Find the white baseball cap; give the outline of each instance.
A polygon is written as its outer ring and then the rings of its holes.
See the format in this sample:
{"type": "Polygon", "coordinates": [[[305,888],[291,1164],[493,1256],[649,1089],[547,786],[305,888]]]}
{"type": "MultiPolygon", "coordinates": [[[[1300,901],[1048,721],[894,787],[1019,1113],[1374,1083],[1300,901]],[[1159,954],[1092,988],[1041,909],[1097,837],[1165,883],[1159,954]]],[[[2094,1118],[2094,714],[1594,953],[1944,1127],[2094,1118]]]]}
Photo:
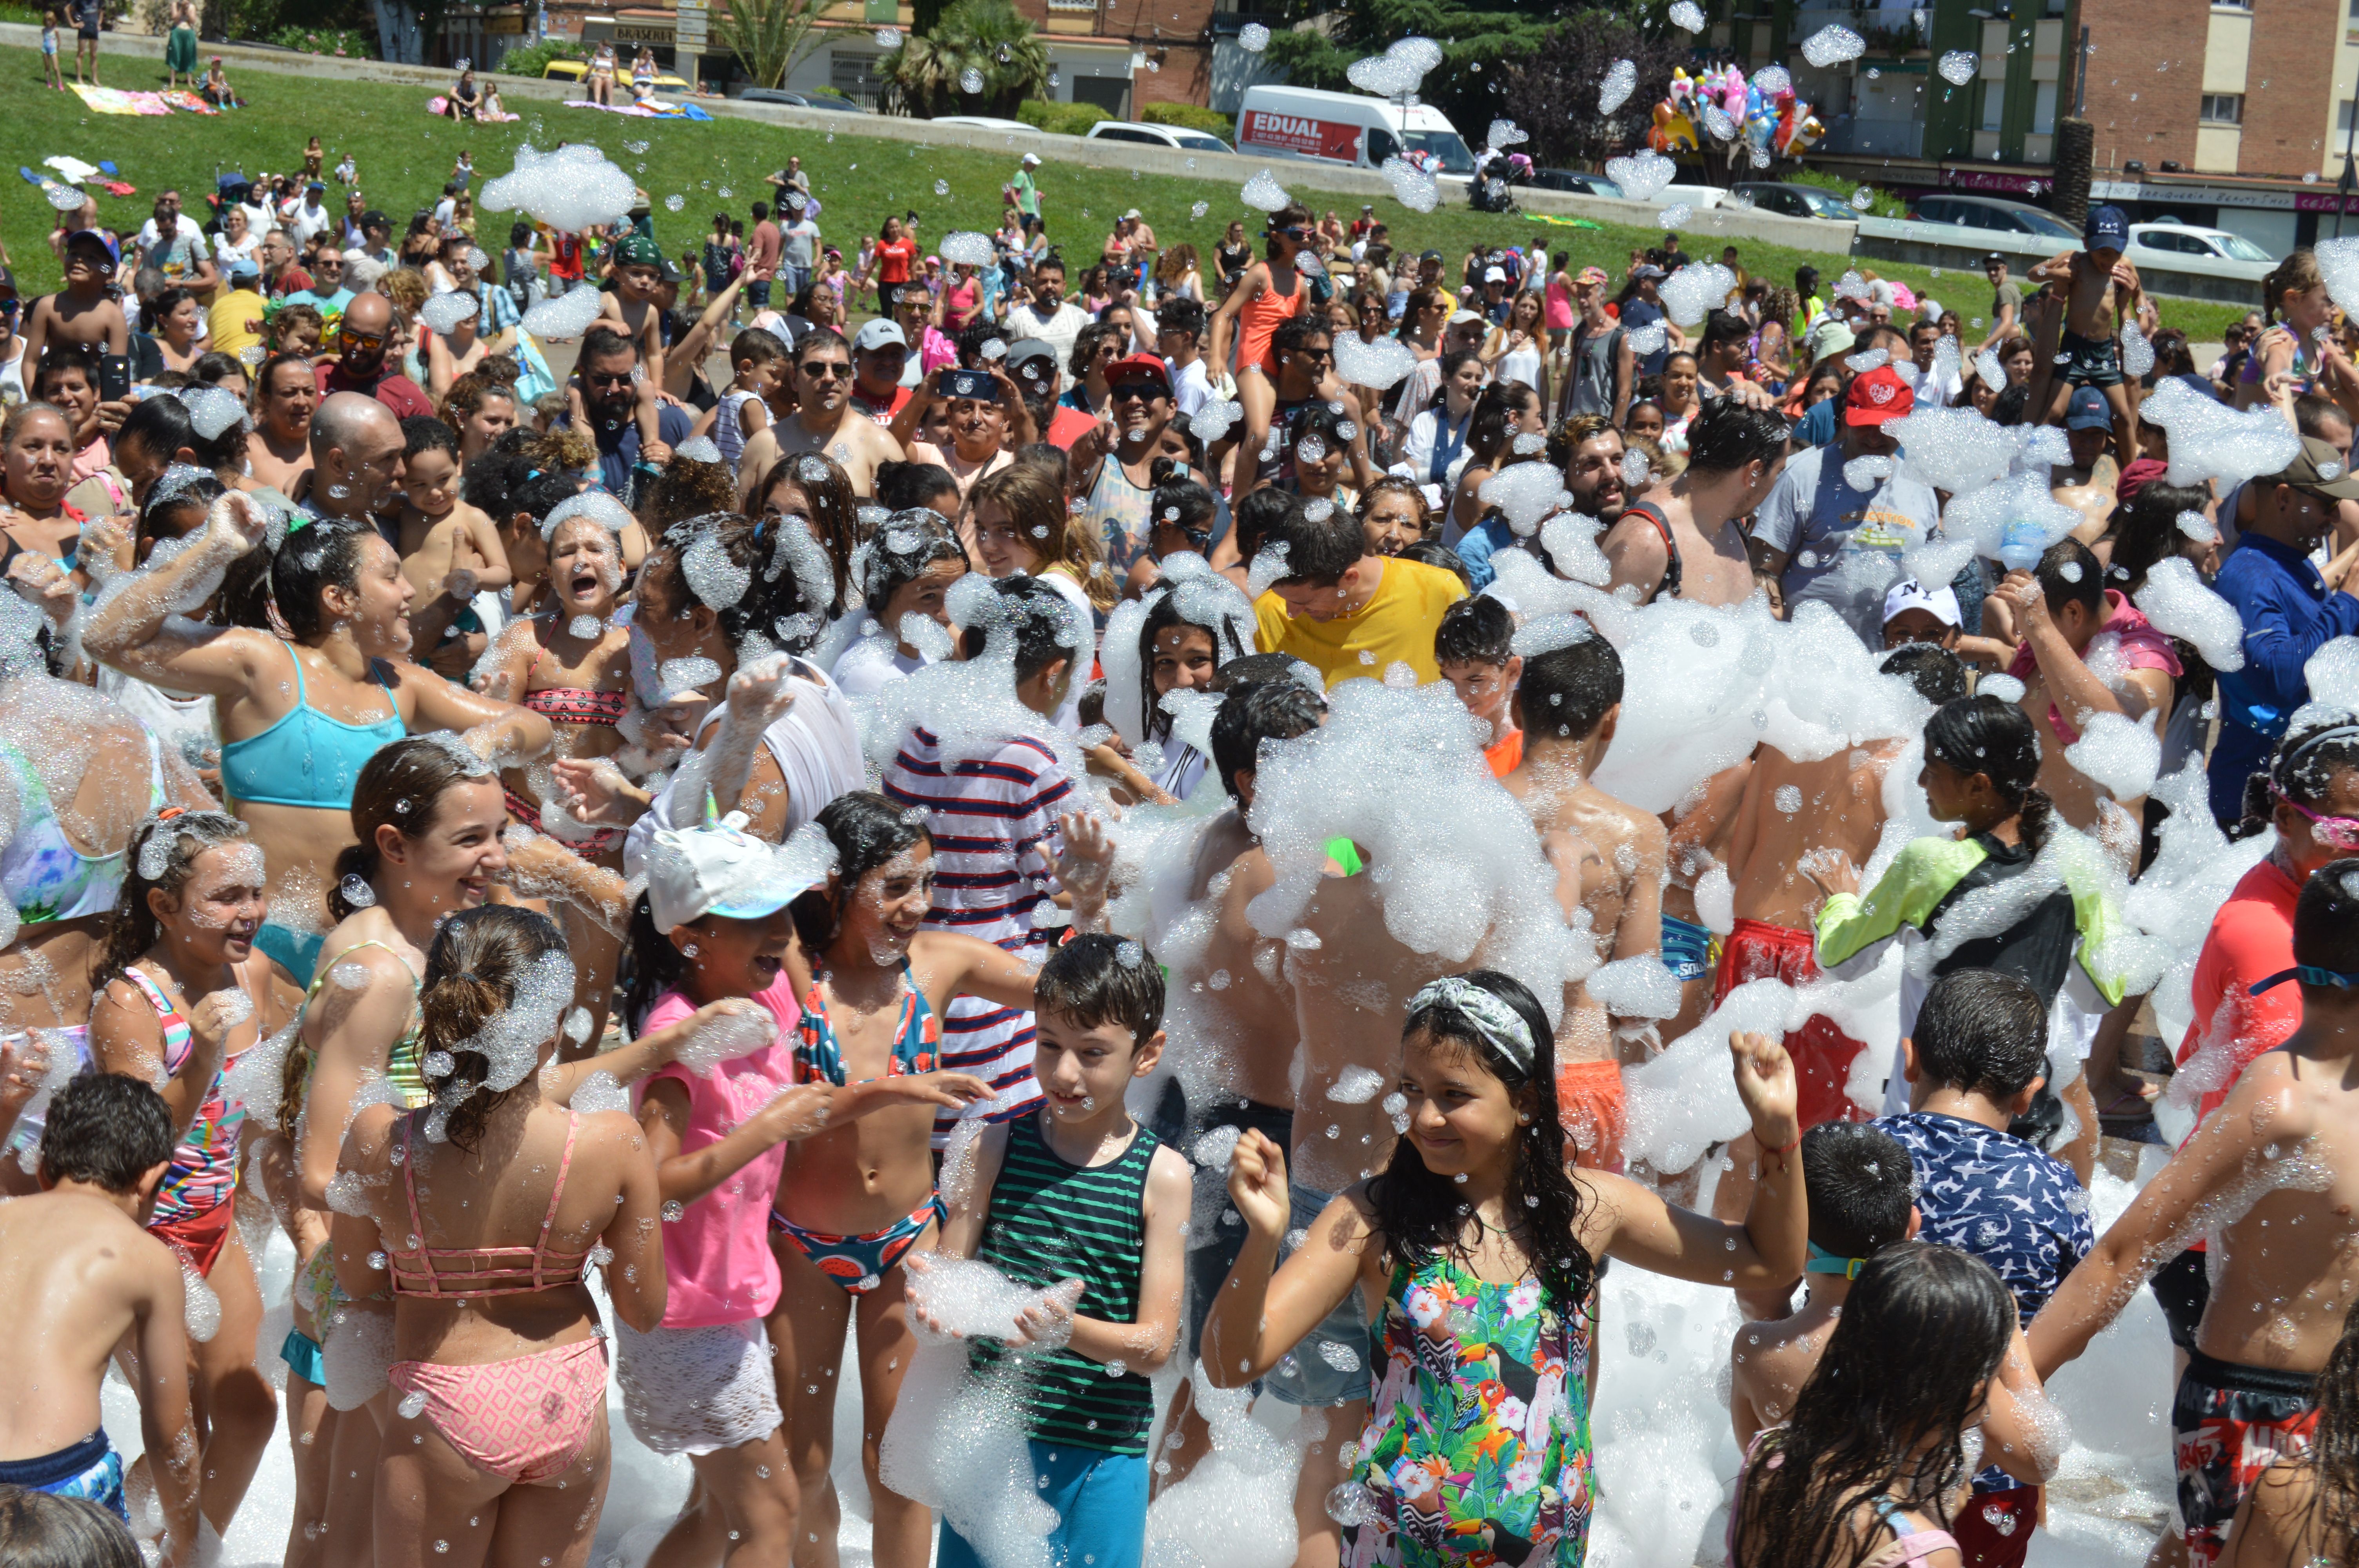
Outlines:
{"type": "Polygon", "coordinates": [[[1490,266],[1484,271],[1484,282],[1506,282],[1506,276],[1505,270],[1498,266],[1490,266]]]}
{"type": "Polygon", "coordinates": [[[1021,164],[1027,166],[1038,166],[1042,161],[1037,154],[1027,152],[1020,159],[1021,164]]]}
{"type": "Polygon", "coordinates": [[[864,324],[858,331],[853,340],[853,348],[861,352],[874,351],[887,345],[908,346],[907,336],[897,323],[885,318],[877,318],[864,324]]]}
{"type": "Polygon", "coordinates": [[[1947,585],[1930,590],[1914,579],[1905,579],[1894,584],[1886,596],[1882,621],[1887,623],[1902,612],[1913,609],[1922,610],[1930,613],[1945,626],[1955,627],[1961,625],[1961,612],[1955,591],[1947,585]]]}
{"type": "Polygon", "coordinates": [[[772,845],[745,834],[747,816],[734,813],[688,829],[664,828],[655,831],[647,861],[649,911],[658,930],[667,931],[712,914],[740,920],[768,916],[826,879],[837,859],[832,843],[816,824],[807,824],[782,845],[772,845]]]}

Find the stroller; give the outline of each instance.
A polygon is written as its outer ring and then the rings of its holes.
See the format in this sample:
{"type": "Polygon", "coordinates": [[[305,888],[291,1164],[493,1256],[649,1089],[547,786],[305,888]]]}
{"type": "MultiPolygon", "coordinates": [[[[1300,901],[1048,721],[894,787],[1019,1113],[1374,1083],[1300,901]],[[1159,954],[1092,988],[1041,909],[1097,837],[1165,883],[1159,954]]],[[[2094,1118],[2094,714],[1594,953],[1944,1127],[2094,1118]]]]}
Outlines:
{"type": "Polygon", "coordinates": [[[1469,204],[1474,211],[1503,214],[1519,211],[1512,192],[1513,186],[1528,183],[1534,169],[1529,157],[1520,153],[1504,154],[1487,151],[1477,159],[1475,172],[1469,188],[1469,204]]]}

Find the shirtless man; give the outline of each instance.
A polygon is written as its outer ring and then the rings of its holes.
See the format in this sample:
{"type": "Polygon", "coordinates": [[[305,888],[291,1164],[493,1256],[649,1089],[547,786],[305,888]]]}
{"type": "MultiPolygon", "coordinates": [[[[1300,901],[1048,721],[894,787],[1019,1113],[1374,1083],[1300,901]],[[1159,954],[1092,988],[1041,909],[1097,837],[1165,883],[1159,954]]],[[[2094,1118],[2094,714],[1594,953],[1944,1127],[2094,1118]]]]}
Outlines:
{"type": "Polygon", "coordinates": [[[1659,597],[1680,598],[1713,606],[1741,604],[1756,589],[1740,520],[1765,500],[1784,467],[1788,427],[1777,414],[1724,400],[1707,408],[1690,427],[1688,470],[1644,501],[1632,501],[1599,542],[1613,569],[1609,588],[1644,604],[1659,597]]]}
{"type": "MultiPolygon", "coordinates": [[[[1621,656],[1602,636],[1591,634],[1564,647],[1527,656],[1514,698],[1515,717],[1525,736],[1522,762],[1501,781],[1527,808],[1560,878],[1557,896],[1569,919],[1583,909],[1602,962],[1658,957],[1661,943],[1660,891],[1666,859],[1667,832],[1658,818],[1608,795],[1590,782],[1614,741],[1624,687],[1621,656]]],[[[1559,1110],[1580,1166],[1622,1173],[1626,1109],[1615,1021],[1580,982],[1568,985],[1556,1042],[1559,1110]]],[[[1655,1021],[1638,1018],[1626,1026],[1644,1035],[1655,1021]]],[[[1635,1060],[1645,1060],[1644,1044],[1634,1043],[1635,1060]]]]}
{"type": "Polygon", "coordinates": [[[2112,409],[2114,447],[2117,460],[2125,467],[2138,457],[2138,420],[2123,375],[2119,339],[2121,325],[2136,320],[2142,288],[2136,270],[2122,254],[2128,242],[2128,222],[2120,209],[2107,204],[2089,212],[2082,252],[2070,252],[2032,265],[2027,276],[2034,283],[2060,285],[2069,296],[2057,356],[2069,361],[2060,370],[2040,422],[2058,423],[2074,389],[2093,386],[2102,394],[2112,409]]]}
{"type": "MultiPolygon", "coordinates": [[[[1838,853],[1854,865],[1866,865],[1877,848],[1886,818],[1884,793],[1888,770],[1908,746],[1906,738],[1891,737],[1843,748],[1821,759],[1800,762],[1767,743],[1756,749],[1728,845],[1727,864],[1733,885],[1734,923],[1723,951],[1712,994],[1713,1007],[1747,981],[1770,977],[1798,988],[1820,978],[1814,956],[1814,919],[1824,896],[1801,867],[1838,853]]],[[[1796,1068],[1799,1123],[1805,1130],[1832,1120],[1858,1121],[1873,1113],[1846,1094],[1853,1061],[1864,1047],[1823,1016],[1813,1016],[1783,1038],[1796,1068]]],[[[1879,668],[1907,679],[1935,707],[1968,694],[1964,665],[1946,649],[1917,643],[1886,656],[1879,668]]],[[[1758,1152],[1748,1131],[1731,1141],[1712,1206],[1715,1215],[1745,1214],[1757,1173],[1758,1152]]]]}
{"type": "Polygon", "coordinates": [[[664,256],[656,241],[643,234],[632,233],[615,247],[612,263],[614,287],[602,296],[599,320],[609,323],[632,343],[645,370],[635,411],[643,447],[660,441],[656,395],[665,384],[665,348],[658,297],[663,286],[664,256]]]}
{"type": "Polygon", "coordinates": [[[904,449],[892,435],[852,405],[853,365],[850,346],[842,335],[831,328],[813,330],[795,347],[793,371],[794,411],[746,440],[739,463],[740,509],[748,509],[755,499],[753,490],[779,457],[808,452],[827,456],[845,470],[855,493],[864,499],[874,495],[875,469],[883,462],[905,460],[904,449]]]}
{"type": "MultiPolygon", "coordinates": [[[[2344,859],[2312,873],[2296,905],[2291,956],[2299,967],[2255,983],[2254,989],[2298,984],[2303,1022],[2292,1036],[2246,1066],[2226,1100],[2145,1186],[2028,1326],[2029,1351],[2042,1379],[2078,1357],[2192,1233],[2208,1232],[2211,1289],[2172,1409],[2187,1561],[2200,1568],[2217,1563],[2230,1519],[2264,1467],[2249,1455],[2289,1453],[2308,1445],[2316,1417],[2311,1388],[2343,1332],[2359,1268],[2359,863],[2344,859]]],[[[2123,1390],[2150,1399],[2162,1390],[2123,1390]]]]}
{"type": "MultiPolygon", "coordinates": [[[[1246,821],[1262,746],[1303,735],[1322,721],[1325,705],[1319,695],[1283,675],[1231,687],[1212,727],[1213,765],[1234,803],[1204,828],[1190,868],[1188,911],[1154,945],[1173,968],[1170,993],[1180,1003],[1202,1057],[1180,1068],[1188,1094],[1190,1140],[1223,1127],[1259,1130],[1285,1146],[1293,1145],[1294,1094],[1289,1078],[1299,1039],[1293,993],[1284,976],[1285,946],[1256,931],[1245,910],[1276,881],[1270,862],[1246,821]],[[1200,1071],[1209,1082],[1188,1083],[1200,1071]]],[[[1192,1357],[1205,1317],[1245,1238],[1243,1227],[1216,1224],[1190,1234],[1188,1259],[1190,1284],[1188,1351],[1192,1357]]],[[[1210,1427],[1194,1408],[1191,1382],[1182,1379],[1172,1405],[1169,1432],[1180,1440],[1158,1455],[1169,1464],[1152,1483],[1159,1490],[1184,1479],[1211,1449],[1210,1427]]],[[[1218,1215],[1226,1206],[1224,1168],[1215,1161],[1198,1169],[1199,1214],[1218,1215]]],[[[1306,1496],[1310,1509],[1323,1509],[1324,1492],[1306,1496]]]]}
{"type": "Polygon", "coordinates": [[[2053,500],[2080,513],[2084,520],[2072,530],[2071,537],[2093,546],[2108,528],[2116,503],[2120,468],[2109,451],[2114,419],[2104,395],[2093,386],[2083,386],[2071,391],[2064,423],[2072,458],[2070,464],[2050,467],[2050,488],[2053,500]]]}
{"type": "Polygon", "coordinates": [[[89,1073],[72,1079],[52,1100],[40,1141],[39,1194],[0,1204],[0,1298],[11,1303],[10,1332],[0,1342],[0,1463],[30,1489],[85,1498],[125,1517],[124,1465],[111,1446],[101,1420],[101,1384],[119,1347],[136,1383],[144,1451],[163,1515],[162,1561],[170,1565],[194,1562],[200,1524],[198,1444],[190,1416],[181,1262],[174,1252],[143,1227],[179,1141],[169,1110],[153,1087],[128,1076],[89,1073]]]}
{"type": "Polygon", "coordinates": [[[1600,520],[1610,532],[1621,519],[1630,494],[1621,469],[1626,447],[1622,434],[1601,414],[1579,414],[1564,420],[1549,439],[1547,460],[1562,470],[1567,489],[1573,495],[1572,511],[1600,520]]]}

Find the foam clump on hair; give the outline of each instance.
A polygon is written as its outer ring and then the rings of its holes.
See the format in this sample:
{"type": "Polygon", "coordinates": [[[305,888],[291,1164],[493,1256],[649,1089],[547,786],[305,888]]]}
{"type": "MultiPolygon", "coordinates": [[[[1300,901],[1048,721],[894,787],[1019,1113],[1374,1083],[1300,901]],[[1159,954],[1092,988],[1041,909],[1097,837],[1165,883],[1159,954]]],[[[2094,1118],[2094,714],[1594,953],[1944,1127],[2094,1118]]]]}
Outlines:
{"type": "MultiPolygon", "coordinates": [[[[2239,670],[2245,663],[2243,649],[2244,627],[2236,610],[2201,582],[2190,562],[2175,555],[2155,563],[2147,571],[2146,583],[2133,595],[2136,605],[2158,630],[2192,643],[2213,670],[2239,670]]],[[[2322,686],[2313,677],[2310,687],[2313,692],[2334,689],[2333,686],[2322,686]]],[[[2341,689],[2359,694],[2359,679],[2341,689]]]]}
{"type": "Polygon", "coordinates": [[[1498,507],[1516,535],[1527,537],[1538,529],[1543,519],[1566,501],[1560,471],[1545,461],[1529,460],[1506,464],[1480,485],[1477,497],[1487,507],[1498,507]]]}
{"type": "Polygon", "coordinates": [[[448,334],[478,315],[481,308],[473,295],[459,289],[453,289],[429,299],[419,310],[419,321],[439,334],[448,334]]]}
{"type": "Polygon", "coordinates": [[[634,520],[629,511],[611,493],[602,491],[583,491],[557,503],[549,513],[539,527],[544,542],[550,541],[560,524],[579,518],[585,518],[598,524],[613,535],[619,535],[634,520]]]}
{"type": "Polygon", "coordinates": [[[476,1034],[452,1046],[454,1054],[478,1053],[488,1063],[483,1087],[500,1092],[515,1088],[537,1067],[541,1048],[556,1037],[564,1011],[572,1004],[577,973],[569,955],[554,949],[539,954],[516,976],[509,1001],[489,1020],[476,1034]]]}
{"type": "Polygon", "coordinates": [[[2273,408],[2261,407],[2240,413],[2172,378],[2167,378],[2139,405],[2138,417],[2165,428],[2169,437],[2168,483],[2189,486],[2216,479],[2222,494],[2259,476],[2279,472],[2292,463],[2301,451],[2300,433],[2273,408]]]}
{"type": "Polygon", "coordinates": [[[567,292],[534,305],[522,317],[522,327],[536,337],[555,342],[581,338],[600,317],[603,295],[595,286],[584,282],[567,292]]]}

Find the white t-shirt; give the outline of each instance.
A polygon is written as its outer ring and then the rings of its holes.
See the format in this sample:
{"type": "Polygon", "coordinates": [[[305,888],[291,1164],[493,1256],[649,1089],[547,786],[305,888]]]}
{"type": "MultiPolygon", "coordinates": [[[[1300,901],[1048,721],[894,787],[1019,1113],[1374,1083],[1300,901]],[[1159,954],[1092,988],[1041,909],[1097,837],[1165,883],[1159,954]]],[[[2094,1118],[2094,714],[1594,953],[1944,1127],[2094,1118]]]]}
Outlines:
{"type": "Polygon", "coordinates": [[[314,236],[326,231],[336,216],[322,205],[315,207],[298,206],[286,222],[290,234],[299,247],[314,236]]]}
{"type": "Polygon", "coordinates": [[[1053,313],[1043,315],[1028,297],[1010,308],[1007,323],[1019,338],[1033,338],[1048,343],[1056,351],[1056,362],[1060,374],[1065,374],[1078,336],[1090,319],[1085,311],[1070,302],[1060,304],[1053,313]]]}
{"type": "Polygon", "coordinates": [[[1202,359],[1199,358],[1184,367],[1174,367],[1169,361],[1166,362],[1173,379],[1176,413],[1183,416],[1191,416],[1212,399],[1213,393],[1202,359]]]}
{"type": "Polygon", "coordinates": [[[867,635],[867,627],[875,623],[864,608],[859,612],[864,622],[861,631],[836,661],[831,677],[850,699],[864,698],[890,685],[905,679],[925,666],[925,660],[901,653],[896,639],[886,635],[867,635]]]}
{"type": "Polygon", "coordinates": [[[0,407],[12,407],[27,400],[21,375],[26,341],[20,336],[16,336],[11,339],[12,353],[0,366],[0,407]]]}

